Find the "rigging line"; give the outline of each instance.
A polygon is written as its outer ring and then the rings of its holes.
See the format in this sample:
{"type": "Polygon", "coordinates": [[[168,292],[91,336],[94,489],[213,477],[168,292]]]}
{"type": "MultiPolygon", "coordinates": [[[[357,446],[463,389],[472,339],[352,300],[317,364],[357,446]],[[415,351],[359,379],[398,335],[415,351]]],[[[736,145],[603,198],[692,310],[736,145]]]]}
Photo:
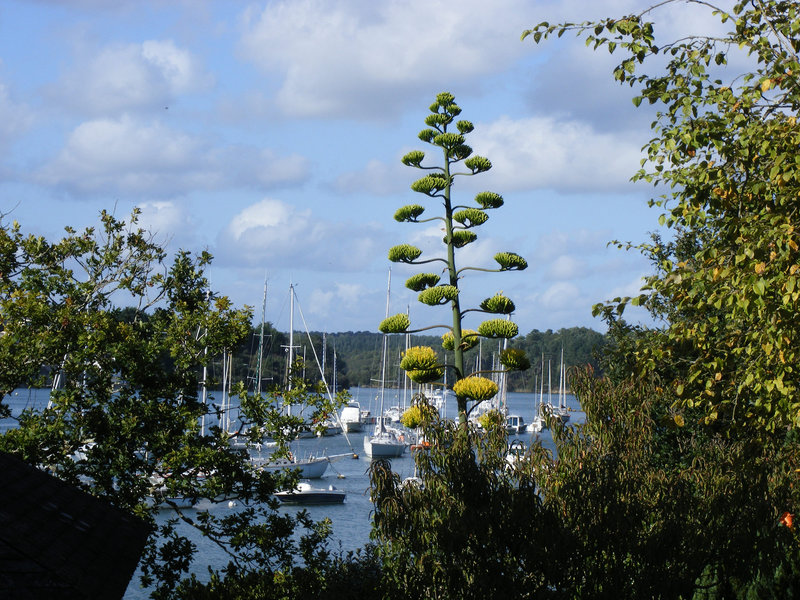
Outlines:
{"type": "MultiPolygon", "coordinates": [[[[302,323],[310,344],[316,365],[320,373],[322,382],[325,388],[327,394],[332,403],[334,400],[333,395],[328,385],[325,375],[323,371],[305,319],[299,299],[293,289],[292,291],[297,305],[298,312],[301,318],[302,323]]],[[[339,414],[335,411],[333,413],[338,424],[342,429],[342,433],[354,454],[355,453],[354,449],[340,420],[339,414]]]]}

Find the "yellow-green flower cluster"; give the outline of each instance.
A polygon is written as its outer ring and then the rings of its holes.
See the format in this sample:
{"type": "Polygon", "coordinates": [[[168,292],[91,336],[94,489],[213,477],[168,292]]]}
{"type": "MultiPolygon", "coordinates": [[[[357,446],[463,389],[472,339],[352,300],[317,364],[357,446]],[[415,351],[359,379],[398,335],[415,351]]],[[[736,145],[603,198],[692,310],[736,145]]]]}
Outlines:
{"type": "Polygon", "coordinates": [[[482,336],[490,338],[500,338],[509,339],[518,335],[518,326],[511,321],[503,319],[493,319],[482,322],[478,328],[478,333],[482,336]]]}
{"type": "Polygon", "coordinates": [[[416,383],[423,384],[438,380],[443,376],[444,370],[433,348],[425,346],[416,346],[410,348],[404,352],[400,367],[405,370],[410,379],[416,383]]]}
{"type": "MultiPolygon", "coordinates": [[[[479,337],[476,331],[469,329],[462,330],[462,337],[461,346],[464,351],[468,350],[476,346],[479,342],[479,337]]],[[[442,348],[449,351],[454,351],[454,336],[452,332],[448,332],[442,335],[442,348]]]]}
{"type": "Polygon", "coordinates": [[[498,391],[498,387],[496,383],[487,378],[476,376],[471,376],[460,380],[454,384],[453,390],[458,398],[478,401],[482,401],[490,399],[496,395],[498,391]]]}

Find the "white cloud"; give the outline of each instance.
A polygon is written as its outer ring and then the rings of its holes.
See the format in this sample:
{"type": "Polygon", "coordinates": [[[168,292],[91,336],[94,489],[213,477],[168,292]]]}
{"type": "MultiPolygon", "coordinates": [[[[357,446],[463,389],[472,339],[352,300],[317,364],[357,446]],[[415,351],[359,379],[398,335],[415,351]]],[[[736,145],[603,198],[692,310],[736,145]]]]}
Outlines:
{"type": "Polygon", "coordinates": [[[489,157],[493,166],[480,185],[500,186],[505,190],[550,189],[569,192],[615,190],[631,191],[630,176],[638,168],[641,156],[640,144],[625,137],[596,131],[589,124],[549,117],[534,117],[516,120],[504,117],[492,123],[477,126],[469,141],[477,154],[489,157]]]}
{"type": "Polygon", "coordinates": [[[308,302],[307,313],[316,317],[321,321],[331,317],[339,318],[343,314],[356,314],[362,310],[365,293],[364,286],[359,284],[337,283],[331,288],[321,289],[317,288],[312,291],[308,302]]]}
{"type": "Polygon", "coordinates": [[[191,213],[185,205],[170,201],[153,201],[141,203],[139,207],[141,211],[139,219],[139,226],[153,234],[158,242],[166,244],[174,248],[189,248],[195,250],[200,250],[200,244],[197,219],[191,213]]]}
{"type": "Polygon", "coordinates": [[[307,173],[307,161],[300,156],[278,157],[273,151],[243,146],[214,147],[206,140],[174,130],[157,121],[145,122],[126,115],[118,119],[99,119],[82,123],[72,131],[59,155],[35,174],[39,182],[60,187],[72,194],[119,194],[169,196],[189,193],[198,189],[217,189],[223,186],[245,186],[265,189],[279,185],[292,184],[303,180],[307,173]]]}
{"type": "Polygon", "coordinates": [[[158,108],[167,105],[178,96],[206,89],[213,84],[213,79],[190,52],[177,46],[170,40],[150,40],[136,44],[116,44],[92,51],[91,56],[77,62],[80,66],[63,77],[54,92],[59,98],[81,111],[91,114],[113,114],[125,111],[158,108]]]}
{"type": "Polygon", "coordinates": [[[561,255],[549,264],[548,273],[550,278],[558,280],[566,280],[578,278],[587,273],[587,268],[584,261],[571,255],[561,255]]]}
{"type": "MultiPolygon", "coordinates": [[[[407,171],[405,172],[397,165],[390,166],[378,160],[372,159],[362,171],[344,173],[337,178],[333,187],[341,194],[360,193],[383,196],[390,195],[409,188],[410,182],[407,171]]],[[[400,165],[399,159],[396,164],[400,165]]]]}
{"type": "Polygon", "coordinates": [[[240,53],[267,73],[278,72],[284,76],[275,101],[285,113],[297,116],[380,115],[398,107],[412,94],[468,81],[485,74],[495,73],[529,49],[519,42],[521,28],[534,14],[529,2],[521,0],[499,0],[489,3],[478,0],[466,0],[458,5],[458,10],[443,0],[410,0],[402,2],[374,2],[370,0],[285,0],[267,3],[263,9],[252,8],[244,13],[240,53]]]}
{"type": "Polygon", "coordinates": [[[275,199],[265,199],[247,207],[234,216],[221,234],[219,240],[219,253],[224,260],[232,260],[252,266],[263,265],[280,265],[285,269],[350,272],[365,268],[378,256],[383,256],[385,234],[376,227],[363,224],[358,225],[358,235],[353,235],[354,225],[323,220],[315,217],[309,209],[300,209],[275,199]]]}

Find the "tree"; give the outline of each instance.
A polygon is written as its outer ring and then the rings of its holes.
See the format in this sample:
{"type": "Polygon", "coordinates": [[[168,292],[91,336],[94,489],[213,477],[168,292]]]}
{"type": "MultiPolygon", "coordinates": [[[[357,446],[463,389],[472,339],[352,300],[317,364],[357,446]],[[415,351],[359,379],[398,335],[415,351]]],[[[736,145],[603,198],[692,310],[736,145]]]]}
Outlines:
{"type": "Polygon", "coordinates": [[[657,271],[647,279],[641,296],[616,300],[596,309],[612,321],[629,304],[643,305],[666,324],[637,346],[639,369],[654,371],[663,362],[679,368],[671,380],[682,408],[701,407],[705,421],[768,430],[800,425],[800,405],[797,343],[800,323],[796,317],[800,295],[798,255],[799,237],[797,198],[800,191],[800,168],[796,160],[798,140],[800,17],[795,3],[776,0],[754,0],[735,4],[729,11],[704,3],[730,30],[723,36],[694,36],[656,45],[654,24],[644,19],[665,2],[639,14],[592,23],[551,25],[545,22],[522,34],[538,41],[572,30],[594,47],[625,53],[614,73],[616,80],[640,87],[633,104],[650,103],[661,107],[653,126],[654,138],[645,146],[647,161],[633,179],[668,188],[668,193],[650,202],[664,210],[659,221],[676,230],[676,239],[664,244],[660,239],[637,247],[654,262],[657,271]],[[746,73],[726,68],[730,57],[736,53],[753,67],[746,73]],[[656,74],[639,73],[640,66],[660,56],[667,62],[656,74]]]}
{"type": "MultiPolygon", "coordinates": [[[[464,273],[471,270],[498,271],[524,270],[527,266],[526,260],[513,252],[500,252],[494,258],[500,268],[457,267],[456,252],[478,239],[473,230],[488,221],[487,211],[503,206],[503,197],[493,192],[481,192],[474,197],[476,206],[457,205],[451,195],[456,176],[471,176],[486,172],[492,167],[488,158],[474,155],[465,138],[475,127],[467,120],[456,120],[462,111],[450,93],[439,93],[424,122],[429,127],[419,132],[419,139],[442,151],[443,161],[441,165],[432,166],[422,165],[426,153],[418,150],[411,151],[401,159],[405,165],[429,172],[411,185],[413,191],[442,202],[443,214],[421,219],[426,207],[416,204],[403,206],[394,215],[395,221],[412,223],[441,222],[445,233],[443,240],[446,256],[421,260],[422,250],[409,244],[396,245],[389,250],[389,261],[415,265],[430,263],[442,263],[447,273],[446,283],[440,283],[441,277],[434,273],[419,273],[406,280],[406,287],[419,293],[418,300],[428,306],[450,305],[453,323],[411,330],[408,315],[400,314],[385,319],[378,328],[385,333],[411,333],[444,326],[449,332],[443,336],[443,348],[454,353],[452,386],[457,398],[460,418],[466,419],[470,400],[475,405],[494,396],[498,390],[496,384],[487,378],[465,371],[464,352],[478,343],[479,337],[507,339],[515,337],[518,332],[517,326],[509,320],[498,318],[485,321],[474,331],[462,329],[462,323],[466,314],[472,311],[498,315],[511,315],[515,309],[515,304],[501,293],[485,299],[478,308],[462,309],[459,295],[464,273]],[[461,165],[466,171],[454,171],[461,165]]],[[[442,378],[444,367],[431,347],[413,347],[406,351],[401,366],[412,380],[418,383],[429,383],[442,378]]],[[[500,360],[507,370],[524,370],[530,366],[522,352],[511,350],[503,353],[500,360]]]]}
{"type": "MultiPolygon", "coordinates": [[[[533,477],[523,469],[510,469],[505,457],[507,437],[504,418],[483,430],[441,419],[433,410],[424,422],[425,439],[429,446],[415,455],[417,480],[401,481],[388,460],[373,460],[370,472],[375,507],[373,536],[380,545],[383,558],[383,585],[387,599],[414,597],[448,599],[547,597],[549,583],[560,566],[551,560],[557,522],[545,510],[533,477]]],[[[533,451],[543,451],[540,445],[533,451]]]]}
{"type": "MultiPolygon", "coordinates": [[[[798,504],[798,492],[794,489],[800,449],[796,435],[768,444],[755,444],[748,438],[733,439],[694,420],[678,427],[670,410],[671,391],[636,375],[619,382],[597,377],[590,369],[572,371],[571,385],[587,416],[584,424],[553,429],[556,460],[540,453],[531,453],[530,467],[539,489],[544,512],[557,521],[549,558],[560,565],[549,585],[563,598],[625,597],[630,598],[744,598],[760,577],[768,581],[776,574],[793,571],[798,549],[795,533],[780,522],[780,514],[798,504]]],[[[776,597],[786,597],[800,586],[797,575],[784,578],[785,588],[776,597]]]]}
{"type": "MultiPolygon", "coordinates": [[[[214,576],[244,577],[255,571],[272,574],[293,572],[295,585],[316,580],[315,570],[296,570],[300,559],[308,566],[326,560],[327,524],[280,514],[271,492],[294,481],[291,475],[275,477],[253,466],[246,452],[232,448],[229,433],[216,424],[222,407],[204,403],[200,395],[202,366],[212,357],[233,346],[249,331],[250,308],[236,309],[226,297],[212,292],[204,272],[212,256],[180,251],[170,264],[163,249],[138,227],[136,210],[127,223],[103,211],[99,227],[77,231],[68,227],[63,239],[53,242],[23,233],[19,224],[0,221],[0,389],[3,396],[20,387],[53,387],[48,406],[26,409],[18,419],[18,426],[0,435],[0,448],[51,472],[67,482],[155,524],[154,515],[159,509],[174,506],[169,497],[235,500],[245,506],[240,511],[219,519],[207,511],[175,512],[175,519],[154,530],[142,563],[145,584],[155,583],[154,597],[168,597],[191,566],[194,545],[176,529],[177,522],[196,527],[228,553],[231,562],[214,576]],[[163,481],[166,491],[163,498],[153,493],[153,481],[163,481]],[[114,305],[121,299],[134,305],[122,311],[114,305]]],[[[261,396],[247,395],[241,382],[243,425],[259,436],[268,429],[280,437],[287,422],[280,419],[280,397],[276,392],[261,396]]],[[[319,395],[310,391],[302,400],[322,405],[319,395]]],[[[276,585],[276,595],[285,594],[287,585],[276,585]]]]}

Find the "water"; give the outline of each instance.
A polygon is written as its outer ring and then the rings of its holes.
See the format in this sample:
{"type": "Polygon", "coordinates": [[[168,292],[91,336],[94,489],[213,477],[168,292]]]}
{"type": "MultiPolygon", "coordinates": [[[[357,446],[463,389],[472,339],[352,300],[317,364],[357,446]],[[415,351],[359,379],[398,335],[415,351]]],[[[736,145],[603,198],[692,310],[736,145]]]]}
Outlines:
{"type": "MultiPolygon", "coordinates": [[[[369,541],[372,505],[369,498],[369,484],[368,471],[371,460],[363,454],[363,433],[352,434],[299,440],[293,443],[293,451],[298,457],[326,454],[330,456],[355,452],[358,458],[343,458],[332,463],[323,478],[313,481],[314,487],[326,487],[331,484],[348,493],[344,504],[311,506],[281,506],[280,511],[290,514],[305,508],[314,520],[330,518],[334,527],[330,543],[332,549],[355,550],[362,547],[369,541]]],[[[187,528],[183,533],[199,546],[194,570],[202,580],[206,578],[206,565],[223,566],[228,560],[217,547],[187,528]]],[[[11,407],[13,416],[18,416],[25,407],[40,408],[46,406],[49,390],[18,390],[3,400],[11,407]]],[[[508,393],[508,413],[521,415],[528,424],[532,420],[538,395],[530,393],[508,393]]],[[[375,415],[379,407],[375,404],[376,390],[355,388],[350,390],[354,400],[358,400],[363,408],[370,408],[375,415]]],[[[402,478],[413,475],[414,465],[410,452],[406,452],[403,456],[392,460],[393,469],[402,478]]],[[[241,510],[240,506],[231,507],[225,502],[215,504],[208,502],[197,505],[196,510],[210,510],[220,517],[231,511],[241,510]]],[[[138,576],[134,576],[125,596],[125,600],[136,600],[148,598],[147,591],[139,588],[138,576]]],[[[544,445],[552,448],[552,440],[549,430],[537,434],[524,433],[512,438],[529,444],[537,435],[544,445]]],[[[571,422],[582,422],[585,416],[575,398],[568,394],[565,400],[572,411],[571,422]]],[[[402,404],[402,396],[395,391],[387,391],[384,400],[384,407],[402,404]]],[[[452,419],[456,413],[455,401],[450,401],[444,413],[452,419]]],[[[13,419],[0,420],[0,434],[14,425],[13,419]]],[[[159,513],[159,519],[165,520],[171,516],[168,510],[159,513]]]]}

